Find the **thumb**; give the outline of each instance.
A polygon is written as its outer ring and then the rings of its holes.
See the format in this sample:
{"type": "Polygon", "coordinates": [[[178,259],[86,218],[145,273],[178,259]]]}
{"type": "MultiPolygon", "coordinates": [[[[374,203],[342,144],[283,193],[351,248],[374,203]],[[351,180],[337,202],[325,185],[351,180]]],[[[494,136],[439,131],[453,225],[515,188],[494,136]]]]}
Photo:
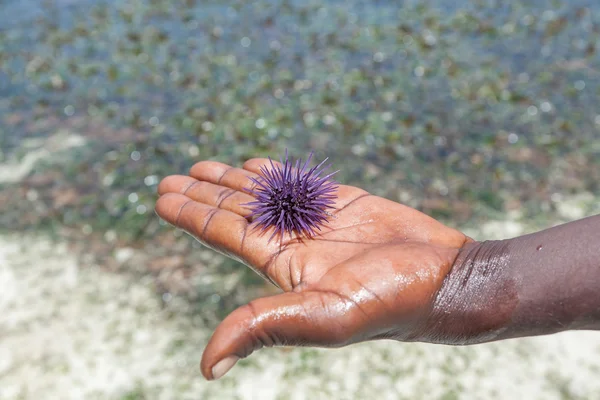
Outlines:
{"type": "Polygon", "coordinates": [[[206,379],[218,379],[230,370],[240,358],[245,358],[257,349],[278,345],[336,347],[347,344],[356,328],[357,319],[353,317],[353,307],[343,298],[332,292],[289,292],[269,297],[257,299],[237,309],[222,321],[213,334],[204,352],[201,363],[201,370],[206,379]]]}

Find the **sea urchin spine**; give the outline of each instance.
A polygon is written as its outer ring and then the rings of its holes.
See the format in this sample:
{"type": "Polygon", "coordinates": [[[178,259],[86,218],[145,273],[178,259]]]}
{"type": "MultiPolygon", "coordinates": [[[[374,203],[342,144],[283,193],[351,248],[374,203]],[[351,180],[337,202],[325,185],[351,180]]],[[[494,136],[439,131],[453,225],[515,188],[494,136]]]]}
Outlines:
{"type": "Polygon", "coordinates": [[[281,165],[277,165],[269,158],[271,169],[264,165],[260,169],[262,176],[257,178],[251,177],[254,187],[246,190],[257,199],[245,204],[253,208],[250,217],[264,231],[271,227],[275,228],[270,240],[278,233],[282,237],[287,231],[291,238],[294,231],[300,235],[310,237],[314,236],[321,227],[328,219],[329,214],[326,209],[333,208],[337,184],[330,179],[337,171],[321,176],[331,165],[323,166],[327,158],[313,168],[307,169],[313,154],[312,151],[303,164],[301,159],[296,160],[295,165],[289,158],[286,150],[285,160],[281,160],[281,165]]]}

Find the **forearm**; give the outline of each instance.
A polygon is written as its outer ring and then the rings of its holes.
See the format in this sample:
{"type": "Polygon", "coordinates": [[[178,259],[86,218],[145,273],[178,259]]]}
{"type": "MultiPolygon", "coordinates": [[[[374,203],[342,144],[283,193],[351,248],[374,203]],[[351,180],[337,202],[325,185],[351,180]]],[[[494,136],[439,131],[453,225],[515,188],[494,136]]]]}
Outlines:
{"type": "Polygon", "coordinates": [[[440,343],[467,344],[517,337],[539,335],[574,329],[600,329],[600,215],[509,240],[468,243],[460,252],[435,301],[427,331],[432,333],[425,340],[440,343]]]}

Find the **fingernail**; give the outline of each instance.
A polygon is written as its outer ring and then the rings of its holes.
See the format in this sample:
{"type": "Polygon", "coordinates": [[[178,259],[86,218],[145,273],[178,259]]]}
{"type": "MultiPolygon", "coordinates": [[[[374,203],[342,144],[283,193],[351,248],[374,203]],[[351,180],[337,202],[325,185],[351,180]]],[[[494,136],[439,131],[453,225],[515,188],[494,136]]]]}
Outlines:
{"type": "Polygon", "coordinates": [[[217,363],[213,366],[212,371],[213,379],[219,379],[223,376],[236,364],[240,357],[234,356],[228,356],[217,363]]]}

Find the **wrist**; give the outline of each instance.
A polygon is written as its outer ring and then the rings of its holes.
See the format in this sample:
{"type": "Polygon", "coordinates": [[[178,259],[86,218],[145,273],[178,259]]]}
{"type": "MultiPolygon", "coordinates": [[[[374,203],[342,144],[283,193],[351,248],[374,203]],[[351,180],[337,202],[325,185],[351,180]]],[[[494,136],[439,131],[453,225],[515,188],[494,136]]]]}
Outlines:
{"type": "Polygon", "coordinates": [[[512,239],[469,243],[463,246],[437,294],[427,324],[425,341],[450,344],[471,344],[509,338],[547,334],[573,329],[600,329],[600,215],[512,239]]]}
{"type": "Polygon", "coordinates": [[[426,327],[424,341],[434,343],[463,345],[481,343],[501,339],[510,327],[511,319],[519,301],[516,284],[510,275],[507,267],[510,256],[510,240],[495,241],[473,242],[465,244],[460,250],[452,267],[436,296],[426,327]]]}

